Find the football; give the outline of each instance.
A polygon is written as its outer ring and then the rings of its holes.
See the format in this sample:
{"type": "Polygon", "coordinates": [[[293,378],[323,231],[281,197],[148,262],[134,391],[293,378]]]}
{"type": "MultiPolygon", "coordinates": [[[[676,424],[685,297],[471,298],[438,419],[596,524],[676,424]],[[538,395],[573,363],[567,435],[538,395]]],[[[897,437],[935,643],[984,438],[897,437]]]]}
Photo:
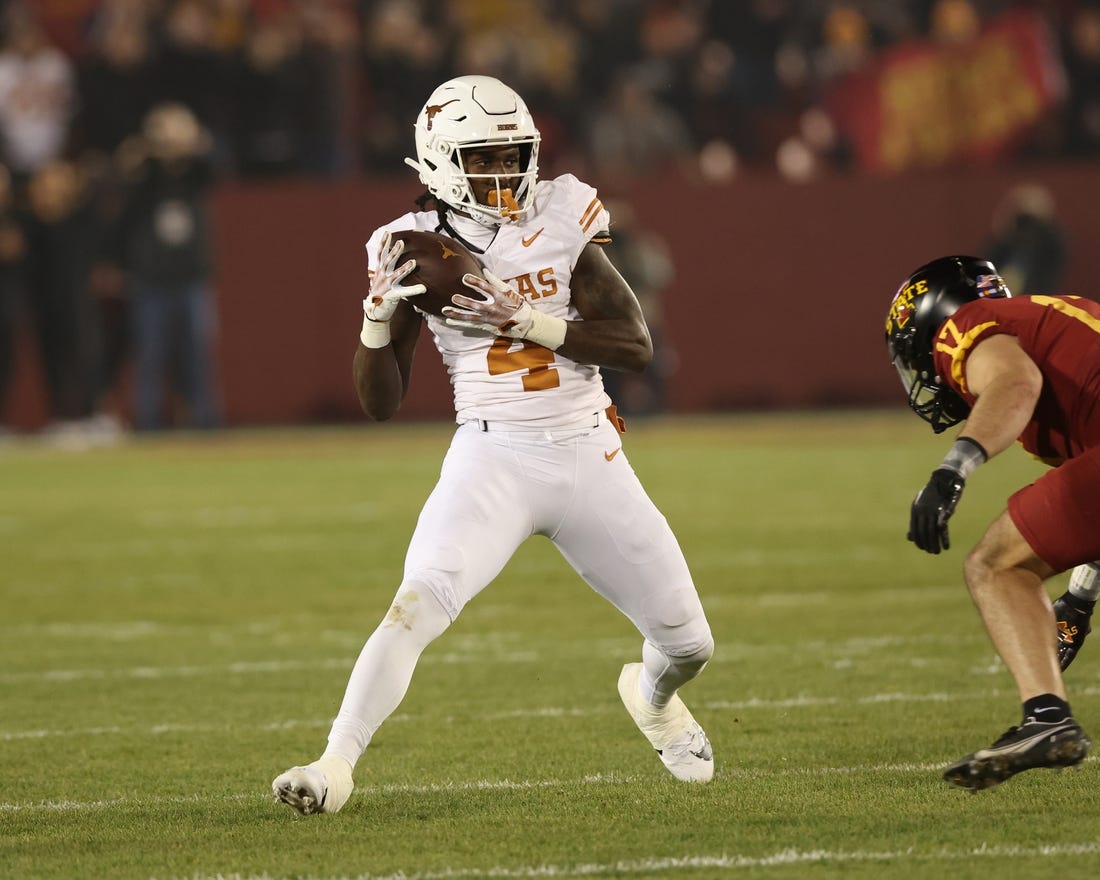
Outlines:
{"type": "Polygon", "coordinates": [[[415,260],[416,268],[402,283],[406,285],[425,284],[426,293],[411,297],[408,301],[422,311],[439,316],[444,306],[452,305],[451,297],[456,294],[477,297],[477,292],[473,291],[462,283],[462,277],[468,273],[482,276],[482,266],[475,256],[462,244],[450,237],[436,232],[408,230],[393,233],[392,240],[404,242],[404,250],[398,265],[402,265],[409,259],[415,260]]]}

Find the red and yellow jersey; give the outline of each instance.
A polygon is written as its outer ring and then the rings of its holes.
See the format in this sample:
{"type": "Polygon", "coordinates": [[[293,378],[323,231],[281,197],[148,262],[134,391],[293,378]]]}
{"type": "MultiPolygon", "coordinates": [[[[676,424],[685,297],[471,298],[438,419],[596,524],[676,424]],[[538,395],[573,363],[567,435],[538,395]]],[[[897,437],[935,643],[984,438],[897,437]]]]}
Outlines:
{"type": "MultiPolygon", "coordinates": [[[[457,422],[478,420],[537,428],[570,424],[605,409],[610,403],[596,365],[579,364],[538,344],[448,326],[443,317],[424,315],[448,371],[454,391],[457,422]]],[[[518,223],[504,223],[478,257],[487,270],[512,286],[535,308],[565,320],[581,319],[571,299],[570,282],[579,254],[596,235],[608,231],[610,218],[595,189],[567,174],[550,181],[539,181],[533,206],[518,223]]],[[[440,223],[436,211],[408,213],[375,231],[367,245],[370,270],[376,269],[378,249],[383,230],[435,230],[440,223]]]]}
{"type": "Polygon", "coordinates": [[[966,365],[970,352],[983,340],[998,333],[1013,336],[1043,374],[1043,387],[1033,415],[1018,440],[1028,452],[1052,464],[1078,455],[1082,450],[1100,445],[1100,303],[1074,296],[1022,296],[1005,299],[981,299],[964,304],[940,328],[934,340],[933,356],[937,374],[972,406],[976,398],[966,386],[966,365]]]}

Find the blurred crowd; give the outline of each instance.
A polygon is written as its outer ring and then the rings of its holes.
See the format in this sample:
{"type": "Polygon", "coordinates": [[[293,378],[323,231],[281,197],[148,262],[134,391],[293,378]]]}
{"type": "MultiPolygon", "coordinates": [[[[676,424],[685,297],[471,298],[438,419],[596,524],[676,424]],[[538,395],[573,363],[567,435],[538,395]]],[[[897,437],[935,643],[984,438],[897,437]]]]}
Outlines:
{"type": "MultiPolygon", "coordinates": [[[[1100,145],[1100,5],[1094,0],[796,0],[578,0],[0,0],[7,8],[0,37],[8,66],[16,55],[56,69],[50,91],[29,96],[50,137],[39,149],[72,156],[107,156],[140,128],[143,116],[158,101],[177,101],[190,108],[213,137],[213,158],[219,172],[245,178],[291,175],[403,174],[412,118],[436,84],[461,72],[497,75],[524,95],[544,134],[543,160],[552,167],[579,167],[593,176],[644,173],[669,161],[719,176],[731,165],[774,169],[793,137],[844,168],[845,148],[831,128],[825,97],[836,80],[867,65],[887,48],[914,40],[960,46],[1007,10],[1031,10],[1048,22],[1067,86],[1054,118],[1022,148],[1053,155],[1098,153],[1100,145]],[[41,28],[41,44],[28,48],[24,19],[41,28]]],[[[4,113],[5,164],[22,169],[40,157],[27,155],[9,126],[20,124],[16,113],[4,113]]],[[[5,91],[18,95],[16,78],[35,75],[26,65],[5,75],[5,91]]]]}
{"type": "Polygon", "coordinates": [[[264,180],[291,177],[408,176],[412,122],[435,85],[462,72],[497,75],[524,95],[544,136],[540,162],[545,177],[568,170],[621,195],[632,180],[671,168],[693,179],[728,180],[748,169],[803,179],[816,171],[851,174],[859,165],[828,100],[832,87],[898,45],[964,46],[999,16],[1023,9],[1039,17],[1056,55],[1052,107],[1010,143],[1013,158],[1100,155],[1100,3],[1077,0],[541,0],[0,0],[0,420],[10,382],[16,326],[23,316],[35,327],[52,424],[82,423],[120,407],[111,398],[125,364],[138,361],[140,384],[132,405],[137,428],[218,425],[217,380],[207,362],[216,331],[203,194],[217,179],[264,180]]]}

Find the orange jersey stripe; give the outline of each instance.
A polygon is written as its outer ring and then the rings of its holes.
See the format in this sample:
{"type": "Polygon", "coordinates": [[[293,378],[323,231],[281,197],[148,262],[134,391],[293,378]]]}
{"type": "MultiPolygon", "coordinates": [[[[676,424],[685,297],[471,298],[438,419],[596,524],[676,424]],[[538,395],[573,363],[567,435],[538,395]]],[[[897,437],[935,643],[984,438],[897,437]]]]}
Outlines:
{"type": "Polygon", "coordinates": [[[587,230],[595,221],[603,207],[600,199],[596,197],[590,203],[582,215],[579,222],[583,230],[587,230]]]}

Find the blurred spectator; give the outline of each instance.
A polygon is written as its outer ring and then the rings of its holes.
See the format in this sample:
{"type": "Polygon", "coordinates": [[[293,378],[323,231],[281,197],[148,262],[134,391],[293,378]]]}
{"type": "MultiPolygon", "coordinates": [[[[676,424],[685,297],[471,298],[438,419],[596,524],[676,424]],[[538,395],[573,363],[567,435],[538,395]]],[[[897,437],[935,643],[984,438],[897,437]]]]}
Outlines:
{"type": "Polygon", "coordinates": [[[1100,10],[1094,5],[1085,5],[1072,14],[1064,42],[1069,86],[1069,95],[1065,112],[1065,149],[1071,156],[1096,155],[1100,150],[1100,10]]]}
{"type": "Polygon", "coordinates": [[[459,34],[456,40],[454,66],[463,72],[496,76],[521,91],[541,131],[540,164],[545,174],[554,174],[553,168],[573,163],[575,146],[571,134],[584,125],[578,71],[583,53],[577,29],[551,4],[534,0],[513,0],[505,14],[494,14],[494,5],[481,2],[459,2],[454,6],[459,34]]]}
{"type": "Polygon", "coordinates": [[[90,431],[94,405],[94,365],[96,340],[92,331],[92,304],[88,295],[88,274],[94,245],[92,217],[92,184],[85,170],[72,161],[54,160],[38,168],[28,182],[28,206],[24,226],[28,247],[25,276],[29,299],[29,308],[35,324],[54,424],[47,427],[48,434],[59,441],[80,443],[90,431]]]}
{"type": "Polygon", "coordinates": [[[611,216],[612,242],[605,247],[608,257],[632,288],[640,304],[650,330],[654,352],[652,360],[643,373],[626,373],[605,368],[601,370],[608,393],[623,413],[629,415],[655,415],[665,408],[665,384],[675,368],[676,354],[669,346],[664,328],[663,294],[674,279],[675,269],[669,247],[662,238],[642,225],[633,206],[624,200],[608,201],[606,206],[611,216]]]}
{"type": "MultiPolygon", "coordinates": [[[[623,22],[633,22],[637,14],[637,3],[633,0],[606,0],[597,4],[590,0],[569,0],[556,6],[564,7],[562,14],[575,30],[578,47],[577,68],[577,79],[579,83],[594,84],[600,88],[613,80],[615,72],[636,62],[641,54],[638,29],[623,22]],[[592,47],[598,47],[598,51],[592,51],[592,47]]],[[[587,93],[578,94],[578,100],[585,100],[587,93]]]]}
{"type": "Polygon", "coordinates": [[[3,26],[3,46],[0,50],[0,159],[16,177],[25,180],[37,169],[63,155],[66,148],[75,104],[74,70],[71,60],[51,43],[28,6],[22,3],[11,3],[6,8],[0,21],[3,26]]]}
{"type": "Polygon", "coordinates": [[[644,176],[676,169],[690,177],[695,177],[695,158],[691,135],[682,117],[658,101],[648,86],[630,72],[622,72],[613,84],[607,98],[596,106],[589,123],[587,142],[593,171],[603,189],[625,185],[644,176]]]}
{"type": "Polygon", "coordinates": [[[382,0],[372,3],[363,3],[362,20],[361,62],[363,78],[360,142],[362,167],[371,173],[390,174],[401,167],[412,146],[408,118],[416,112],[423,95],[430,94],[436,85],[452,76],[453,38],[446,15],[428,14],[425,4],[414,0],[382,0]]]}
{"type": "Polygon", "coordinates": [[[301,40],[291,21],[284,17],[257,21],[246,38],[241,66],[236,80],[237,110],[233,136],[237,171],[245,177],[270,177],[291,174],[300,168],[303,149],[297,111],[306,99],[299,72],[301,40]]]}
{"type": "Polygon", "coordinates": [[[125,272],[131,307],[135,344],[134,425],[137,430],[153,430],[180,425],[208,429],[221,424],[215,365],[216,314],[212,278],[212,249],[204,202],[214,176],[209,158],[210,137],[191,111],[181,104],[167,103],[156,106],[146,118],[141,136],[124,146],[132,168],[125,206],[106,246],[106,254],[125,272]],[[182,403],[182,414],[169,404],[182,403]]]}
{"type": "Polygon", "coordinates": [[[736,154],[738,164],[760,166],[770,163],[778,143],[790,135],[799,111],[808,99],[812,72],[809,55],[802,36],[802,18],[788,0],[753,0],[747,3],[712,3],[709,10],[709,40],[700,52],[695,80],[701,84],[703,75],[712,82],[709,88],[698,87],[690,105],[697,116],[688,119],[694,128],[702,124],[697,115],[712,99],[722,66],[730,65],[728,97],[705,117],[709,124],[701,132],[703,140],[727,142],[736,154]],[[728,130],[724,136],[715,137],[714,128],[725,116],[728,130]],[[722,56],[722,48],[728,48],[729,57],[722,56]]]}
{"type": "MultiPolygon", "coordinates": [[[[734,90],[735,53],[726,43],[711,39],[702,45],[691,66],[688,83],[689,95],[686,106],[685,120],[700,143],[704,156],[723,149],[727,151],[733,164],[727,176],[731,176],[741,153],[753,153],[755,146],[748,109],[738,100],[734,90]]],[[[704,166],[703,173],[709,179],[722,179],[724,175],[712,173],[704,166]]]]}
{"type": "Polygon", "coordinates": [[[155,101],[157,86],[154,74],[154,61],[145,6],[140,0],[116,0],[103,6],[93,23],[87,43],[87,51],[79,58],[76,75],[78,98],[77,116],[74,125],[79,146],[107,160],[123,141],[138,130],[142,120],[155,101]]]}
{"type": "MultiPolygon", "coordinates": [[[[66,159],[75,103],[73,64],[51,41],[28,3],[11,3],[3,13],[4,43],[0,55],[0,163],[10,171],[12,217],[18,222],[21,258],[5,269],[9,317],[14,312],[28,317],[34,330],[41,370],[47,393],[48,436],[65,441],[81,432],[81,423],[90,418],[92,389],[88,377],[92,342],[86,331],[89,314],[86,281],[90,240],[87,181],[76,165],[66,159]]],[[[3,359],[10,371],[15,331],[9,330],[3,359]]],[[[9,248],[16,236],[9,230],[9,248]]]]}
{"type": "Polygon", "coordinates": [[[0,164],[0,434],[7,433],[2,425],[14,367],[15,332],[19,315],[19,277],[26,251],[26,243],[22,228],[15,215],[10,173],[0,164]]]}
{"type": "Polygon", "coordinates": [[[1007,191],[993,212],[993,238],[986,250],[987,255],[997,267],[1009,288],[1014,294],[1053,294],[1060,291],[1067,260],[1067,243],[1065,233],[1058,221],[1053,196],[1045,187],[1035,184],[1024,184],[1007,191]]]}
{"type": "Polygon", "coordinates": [[[345,121],[351,103],[349,99],[356,32],[354,21],[344,3],[337,0],[297,0],[298,24],[302,40],[298,70],[305,99],[298,106],[298,119],[302,148],[300,171],[308,176],[333,177],[347,173],[351,166],[348,138],[354,131],[345,121]]]}
{"type": "Polygon", "coordinates": [[[404,119],[432,84],[461,73],[497,75],[523,91],[543,133],[542,160],[548,171],[560,164],[595,166],[625,179],[668,165],[656,156],[698,149],[712,179],[727,179],[740,166],[802,168],[807,162],[848,170],[852,167],[849,144],[825,149],[806,138],[805,123],[824,112],[825,89],[837,79],[873,67],[885,51],[908,39],[950,48],[965,43],[1007,11],[1027,8],[1063,30],[1062,49],[1071,83],[1064,124],[1033,134],[1031,144],[1014,145],[1015,155],[1094,154],[1100,149],[1100,8],[1073,0],[743,0],[616,0],[549,3],[544,0],[105,0],[68,0],[33,6],[50,10],[50,22],[71,57],[82,60],[82,93],[87,99],[80,126],[99,145],[127,122],[148,96],[185,103],[213,134],[218,170],[249,176],[300,175],[341,176],[360,170],[391,175],[408,148],[404,119]],[[592,106],[609,109],[611,121],[595,120],[592,106]],[[641,113],[641,97],[654,107],[641,113]]]}
{"type": "Polygon", "coordinates": [[[858,69],[868,62],[874,49],[871,25],[859,7],[853,2],[842,2],[831,5],[823,20],[821,28],[821,47],[817,55],[817,71],[823,78],[831,78],[858,69]]]}
{"type": "Polygon", "coordinates": [[[978,12],[971,0],[937,0],[932,6],[930,18],[930,35],[934,41],[943,45],[953,46],[968,43],[979,33],[981,26],[978,12]]]}
{"type": "MultiPolygon", "coordinates": [[[[48,37],[50,43],[72,58],[76,58],[84,51],[87,32],[87,23],[104,0],[27,0],[48,37]]],[[[148,0],[133,0],[145,4],[148,0]]],[[[0,1],[0,7],[6,4],[0,1]]]]}
{"type": "Polygon", "coordinates": [[[125,408],[116,396],[122,369],[128,362],[131,344],[126,300],[120,282],[95,263],[94,256],[100,249],[102,232],[117,220],[121,195],[115,155],[137,129],[156,100],[155,53],[149,20],[150,5],[143,0],[107,0],[89,17],[85,51],[76,59],[77,110],[70,142],[78,152],[88,203],[75,220],[83,225],[83,253],[93,255],[82,261],[82,281],[87,286],[91,308],[84,328],[92,356],[87,372],[93,416],[85,432],[95,441],[111,440],[121,432],[125,408]]]}
{"type": "MultiPolygon", "coordinates": [[[[228,53],[238,52],[242,49],[253,21],[264,19],[262,10],[271,5],[263,0],[206,0],[211,8],[211,41],[220,51],[228,53]]],[[[134,0],[123,0],[123,2],[134,2],[134,0]]],[[[144,4],[144,0],[135,1],[144,4]]]]}
{"type": "Polygon", "coordinates": [[[668,90],[671,101],[677,102],[683,98],[684,84],[688,77],[688,72],[704,37],[706,4],[697,0],[655,0],[644,4],[637,13],[638,40],[641,51],[639,58],[631,67],[640,74],[654,92],[668,90]]]}
{"type": "Polygon", "coordinates": [[[236,58],[231,47],[217,43],[218,23],[214,8],[201,0],[166,0],[163,17],[154,19],[156,44],[154,67],[150,75],[156,86],[156,100],[176,102],[186,106],[212,136],[212,159],[221,169],[231,169],[233,160],[232,153],[233,104],[231,84],[236,58]]]}

